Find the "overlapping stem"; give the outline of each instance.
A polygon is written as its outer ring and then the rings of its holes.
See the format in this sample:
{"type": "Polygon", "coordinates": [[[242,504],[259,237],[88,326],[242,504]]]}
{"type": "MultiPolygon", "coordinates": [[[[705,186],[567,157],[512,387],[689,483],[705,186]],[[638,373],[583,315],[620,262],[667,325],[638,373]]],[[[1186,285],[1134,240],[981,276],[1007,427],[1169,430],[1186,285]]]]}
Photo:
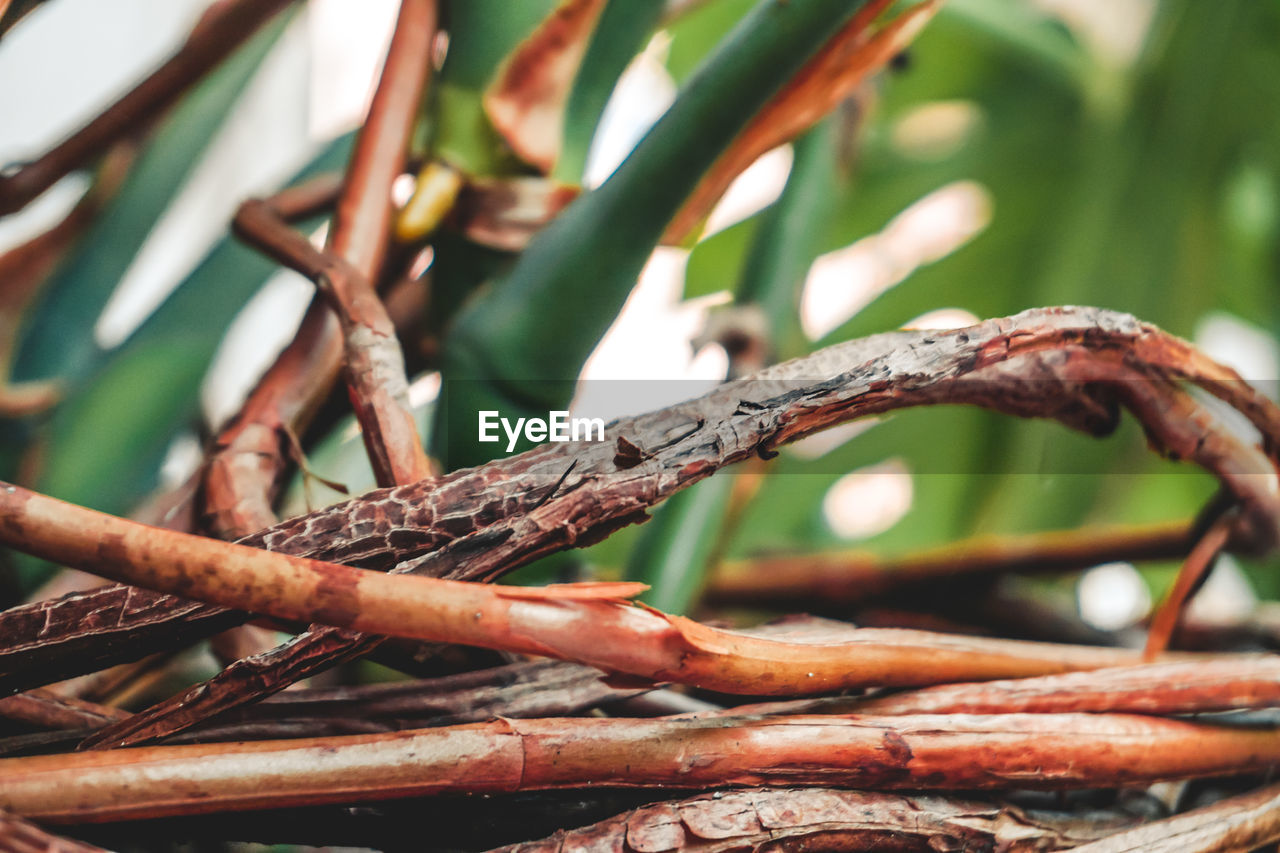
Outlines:
{"type": "Polygon", "coordinates": [[[1280,707],[1280,658],[1270,655],[1231,658],[1221,657],[1113,667],[1086,672],[974,683],[950,684],[866,697],[855,696],[761,703],[713,712],[702,716],[726,716],[752,714],[849,713],[884,715],[909,714],[1094,713],[1189,714],[1280,707]]]}
{"type": "MultiPolygon", "coordinates": [[[[841,421],[912,405],[964,401],[1016,414],[1054,417],[1081,428],[1104,431],[1114,425],[1119,402],[1134,407],[1154,442],[1217,473],[1242,507],[1234,532],[1239,547],[1267,547],[1276,537],[1275,467],[1264,453],[1230,437],[1172,383],[1177,379],[1194,381],[1242,410],[1270,442],[1280,433],[1275,407],[1230,371],[1208,361],[1184,343],[1127,316],[1093,309],[1038,309],[952,332],[893,332],[839,345],[721,388],[700,399],[611,425],[606,443],[547,444],[530,452],[414,486],[380,491],[284,523],[244,541],[258,547],[383,569],[399,564],[420,574],[487,579],[551,552],[593,541],[642,518],[649,507],[721,468],[841,421]],[[619,453],[620,439],[644,452],[639,465],[619,453]]],[[[0,613],[0,631],[24,640],[0,653],[11,686],[68,658],[62,650],[93,651],[95,631],[110,631],[118,638],[114,654],[208,631],[235,619],[212,608],[161,600],[116,588],[0,613]],[[88,614],[98,614],[98,621],[81,625],[88,614]]],[[[292,671],[349,653],[351,638],[322,636],[295,647],[285,665],[292,671]]]]}
{"type": "Polygon", "coordinates": [[[857,686],[922,684],[1043,674],[1136,662],[1136,653],[1125,650],[957,637],[910,631],[852,629],[796,643],[718,629],[630,604],[623,600],[644,587],[633,583],[572,584],[535,588],[493,586],[404,575],[391,575],[284,555],[141,525],[6,485],[0,488],[0,541],[42,557],[125,581],[285,619],[313,619],[359,632],[466,644],[577,661],[652,681],[678,681],[722,692],[777,695],[823,692],[857,686]]]}
{"type": "MultiPolygon", "coordinates": [[[[331,229],[328,250],[358,274],[338,301],[347,328],[345,353],[354,357],[351,376],[370,378],[374,385],[352,394],[376,474],[386,484],[424,478],[430,471],[410,417],[403,410],[402,389],[390,375],[403,370],[395,337],[377,320],[380,304],[371,289],[381,270],[389,242],[392,217],[391,184],[402,171],[412,125],[430,69],[430,49],[436,26],[436,0],[404,0],[381,78],[365,124],[358,137],[331,229]]],[[[294,340],[266,372],[232,423],[220,434],[206,472],[204,498],[212,529],[226,538],[241,538],[275,522],[271,499],[288,462],[289,433],[301,433],[338,376],[344,358],[344,336],[330,308],[318,301],[310,307],[294,340]]]]}

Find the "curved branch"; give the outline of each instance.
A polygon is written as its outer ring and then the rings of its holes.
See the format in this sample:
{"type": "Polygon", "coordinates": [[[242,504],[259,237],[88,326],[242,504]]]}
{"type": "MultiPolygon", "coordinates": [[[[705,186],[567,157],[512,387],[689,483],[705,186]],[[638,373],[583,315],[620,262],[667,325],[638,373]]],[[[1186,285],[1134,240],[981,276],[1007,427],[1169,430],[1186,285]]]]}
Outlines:
{"type": "MultiPolygon", "coordinates": [[[[381,569],[395,566],[424,575],[487,580],[551,552],[592,542],[645,517],[647,509],[723,467],[843,421],[915,405],[967,402],[1018,415],[1050,417],[1099,434],[1115,426],[1120,404],[1131,407],[1158,447],[1205,466],[1222,480],[1242,508],[1233,531],[1234,546],[1266,550],[1276,541],[1280,502],[1275,465],[1265,452],[1233,438],[1176,383],[1190,380],[1239,409],[1261,431],[1268,449],[1280,446],[1280,411],[1231,371],[1208,360],[1185,343],[1127,315],[1090,308],[1039,309],[949,332],[892,332],[838,345],[724,386],[699,399],[610,425],[607,443],[559,443],[416,485],[382,490],[285,522],[241,541],[258,547],[381,569]]],[[[51,626],[42,643],[71,643],[85,636],[78,623],[99,602],[123,594],[117,589],[0,613],[0,635],[31,638],[31,625],[51,626]]],[[[156,614],[181,604],[153,602],[142,619],[116,618],[110,629],[128,638],[115,651],[160,642],[195,619],[217,621],[208,608],[189,605],[172,621],[156,614]]],[[[315,667],[351,651],[354,638],[321,635],[294,647],[282,665],[315,667]]],[[[24,656],[48,672],[52,648],[34,658],[31,644],[0,653],[0,668],[19,678],[24,656]]],[[[145,593],[127,597],[136,606],[145,593]]]]}

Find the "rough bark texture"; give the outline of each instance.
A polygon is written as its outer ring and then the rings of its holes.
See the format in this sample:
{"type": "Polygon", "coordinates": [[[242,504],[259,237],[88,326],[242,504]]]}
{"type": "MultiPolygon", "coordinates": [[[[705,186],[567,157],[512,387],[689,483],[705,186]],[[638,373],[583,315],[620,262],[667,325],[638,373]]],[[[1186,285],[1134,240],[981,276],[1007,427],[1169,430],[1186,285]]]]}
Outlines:
{"type": "MultiPolygon", "coordinates": [[[[353,500],[287,521],[239,540],[249,546],[369,568],[406,570],[437,577],[486,580],[554,551],[592,542],[645,517],[647,509],[720,468],[845,420],[910,406],[944,402],[982,405],[1017,415],[1051,417],[1098,434],[1115,427],[1120,402],[1134,408],[1155,444],[1217,473],[1245,508],[1235,531],[1238,544],[1266,550],[1277,540],[1276,472],[1269,458],[1225,434],[1171,382],[1190,379],[1241,410],[1273,448],[1280,437],[1280,413],[1234,373],[1205,359],[1185,343],[1127,315],[1088,308],[1039,309],[950,332],[892,332],[837,345],[716,390],[701,399],[609,425],[607,442],[548,444],[522,454],[424,483],[374,491],[353,500]],[[622,449],[638,447],[643,455],[633,461],[622,449]]],[[[19,640],[0,653],[1,684],[12,690],[137,656],[156,646],[212,633],[243,617],[163,596],[108,588],[0,613],[0,635],[19,640]]],[[[321,634],[306,645],[326,644],[331,655],[352,645],[321,634]]]]}
{"type": "Polygon", "coordinates": [[[1223,800],[1212,805],[1129,830],[1077,848],[1078,853],[1247,853],[1280,839],[1280,786],[1273,785],[1247,794],[1223,800]]]}
{"type": "Polygon", "coordinates": [[[1069,849],[1106,833],[1107,828],[1035,818],[1017,808],[978,801],[820,788],[761,788],[700,795],[686,800],[651,804],[586,827],[559,832],[549,838],[496,848],[492,853],[664,853],[669,850],[715,853],[799,850],[899,853],[939,853],[946,850],[973,853],[1021,853],[1069,849]]]}

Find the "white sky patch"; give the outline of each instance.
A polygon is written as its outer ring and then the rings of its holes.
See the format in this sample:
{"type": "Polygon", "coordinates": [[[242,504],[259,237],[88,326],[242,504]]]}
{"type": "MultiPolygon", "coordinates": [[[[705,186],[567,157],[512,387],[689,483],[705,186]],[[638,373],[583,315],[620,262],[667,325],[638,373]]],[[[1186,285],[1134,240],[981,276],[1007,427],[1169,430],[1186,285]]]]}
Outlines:
{"type": "MultiPolygon", "coordinates": [[[[0,47],[0,78],[11,83],[0,88],[0,166],[32,160],[75,131],[165,60],[184,38],[208,0],[123,0],[107,4],[94,0],[61,0],[41,5],[5,36],[0,47]]],[[[73,173],[22,210],[0,219],[0,251],[38,235],[60,220],[89,185],[88,175],[73,173]]]]}
{"type": "Polygon", "coordinates": [[[256,293],[235,317],[217,350],[201,387],[201,404],[207,423],[217,428],[238,411],[243,401],[265,370],[295,335],[300,321],[315,292],[314,286],[302,276],[290,270],[280,270],[256,293]]]}
{"type": "Polygon", "coordinates": [[[1280,350],[1274,338],[1261,328],[1235,315],[1222,311],[1213,311],[1202,317],[1196,325],[1192,341],[1209,356],[1236,370],[1240,375],[1270,397],[1276,399],[1276,381],[1280,376],[1280,350]]]}
{"type": "Polygon", "coordinates": [[[61,0],[41,5],[5,36],[0,46],[0,78],[8,82],[0,90],[0,163],[34,158],[84,124],[158,66],[181,44],[209,0],[116,0],[107,4],[97,0],[61,0]]]}
{"type": "Polygon", "coordinates": [[[784,145],[770,150],[758,158],[734,180],[709,215],[701,239],[705,239],[752,216],[776,201],[782,193],[791,169],[794,157],[791,145],[784,145]]]}
{"type": "Polygon", "coordinates": [[[399,4],[396,0],[364,0],[356,4],[348,0],[311,0],[307,5],[309,38],[315,61],[310,78],[308,100],[311,137],[318,139],[333,138],[357,126],[368,109],[393,31],[399,4]]]}
{"type": "Polygon", "coordinates": [[[801,304],[801,325],[810,340],[818,340],[840,327],[870,302],[922,266],[939,260],[962,246],[983,230],[991,220],[992,204],[989,192],[977,182],[962,181],[946,185],[914,203],[899,214],[879,233],[863,238],[844,248],[820,256],[811,267],[803,289],[801,304]]]}
{"type": "Polygon", "coordinates": [[[1150,27],[1156,8],[1156,0],[1033,0],[1042,10],[1059,18],[1078,36],[1095,56],[1105,64],[1114,67],[1126,67],[1138,58],[1150,27]]]}
{"type": "Polygon", "coordinates": [[[728,294],[681,302],[688,250],[661,246],[651,256],[625,306],[582,369],[571,411],[574,416],[613,418],[646,412],[699,396],[724,380],[728,364],[727,357],[718,345],[708,345],[695,353],[690,343],[704,326],[707,309],[726,299],[728,294]]]}
{"type": "Polygon", "coordinates": [[[593,188],[602,184],[624,159],[648,130],[676,99],[677,86],[663,64],[671,39],[667,33],[659,31],[622,74],[603,112],[590,147],[583,183],[586,188],[593,188]]]}
{"type": "Polygon", "coordinates": [[[433,402],[438,398],[442,382],[440,373],[434,371],[423,374],[412,381],[408,389],[408,400],[411,407],[415,409],[420,408],[433,402]]]}
{"type": "Polygon", "coordinates": [[[912,477],[905,463],[897,458],[859,469],[843,476],[832,485],[823,499],[823,513],[825,521],[838,536],[848,539],[866,539],[890,529],[909,512],[913,498],[912,477]]]}
{"type": "Polygon", "coordinates": [[[294,19],[258,69],[206,151],[133,260],[107,304],[94,330],[99,345],[110,348],[122,342],[198,264],[215,242],[226,234],[227,224],[244,198],[268,193],[300,165],[314,145],[308,134],[304,94],[310,66],[306,15],[294,19]]]}
{"type": "Polygon", "coordinates": [[[160,489],[167,490],[176,488],[187,480],[204,460],[204,449],[195,434],[191,432],[183,432],[174,438],[167,450],[159,472],[160,489]]]}
{"type": "Polygon", "coordinates": [[[902,328],[908,330],[947,330],[967,327],[979,323],[980,319],[973,313],[961,308],[948,307],[933,310],[925,313],[904,324],[902,328]]]}
{"type": "Polygon", "coordinates": [[[1126,562],[1114,562],[1096,566],[1083,573],[1077,585],[1077,603],[1081,619],[1097,630],[1116,631],[1135,625],[1151,611],[1152,600],[1145,581],[1133,565],[1126,562]]]}
{"type": "Polygon", "coordinates": [[[1254,588],[1237,561],[1230,554],[1221,554],[1212,571],[1201,589],[1193,596],[1186,609],[1186,614],[1190,619],[1220,624],[1236,623],[1245,619],[1253,613],[1259,602],[1254,588]]]}

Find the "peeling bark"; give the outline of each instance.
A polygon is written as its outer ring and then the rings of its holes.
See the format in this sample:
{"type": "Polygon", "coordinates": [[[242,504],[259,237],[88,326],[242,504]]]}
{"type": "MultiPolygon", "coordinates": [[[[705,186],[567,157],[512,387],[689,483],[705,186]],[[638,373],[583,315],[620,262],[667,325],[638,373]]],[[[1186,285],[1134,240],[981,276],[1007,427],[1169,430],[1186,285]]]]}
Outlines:
{"type": "Polygon", "coordinates": [[[1035,818],[1016,808],[977,801],[822,788],[758,788],[701,795],[689,799],[648,805],[586,827],[559,832],[549,838],[497,848],[490,853],[593,853],[606,850],[621,853],[664,853],[668,851],[696,851],[700,853],[728,853],[732,851],[822,850],[855,853],[868,850],[907,853],[939,853],[945,851],[1020,853],[1068,849],[1106,833],[1104,828],[1035,818]]]}
{"type": "MultiPolygon", "coordinates": [[[[728,464],[771,453],[776,446],[852,418],[917,405],[966,402],[1017,415],[1051,417],[1098,434],[1114,428],[1121,404],[1135,411],[1156,447],[1200,464],[1217,474],[1242,507],[1232,529],[1235,546],[1265,551],[1277,541],[1280,510],[1275,465],[1263,451],[1241,443],[1224,430],[1176,383],[1193,382],[1237,408],[1258,428],[1270,450],[1280,436],[1280,412],[1231,371],[1210,361],[1185,343],[1126,315],[1086,308],[1040,309],[950,332],[892,332],[838,345],[720,388],[703,398],[609,426],[607,444],[552,444],[427,483],[380,491],[279,525],[243,540],[246,544],[353,564],[440,576],[489,579],[554,551],[591,542],[643,517],[646,509],[728,464]],[[635,465],[618,461],[623,442],[644,450],[645,457],[635,465]]],[[[23,662],[65,660],[57,646],[87,639],[77,626],[82,615],[120,591],[118,587],[68,600],[0,613],[0,634],[29,637],[34,624],[53,628],[1,654],[12,685],[23,662]]],[[[307,635],[248,673],[249,685],[281,685],[369,647],[373,641],[327,630],[307,635]]],[[[190,605],[184,619],[118,620],[153,642],[177,630],[190,630],[191,619],[235,621],[218,609],[190,605]]],[[[233,703],[248,695],[243,682],[232,689],[233,703]]],[[[153,600],[157,611],[185,605],[153,600]]]]}

